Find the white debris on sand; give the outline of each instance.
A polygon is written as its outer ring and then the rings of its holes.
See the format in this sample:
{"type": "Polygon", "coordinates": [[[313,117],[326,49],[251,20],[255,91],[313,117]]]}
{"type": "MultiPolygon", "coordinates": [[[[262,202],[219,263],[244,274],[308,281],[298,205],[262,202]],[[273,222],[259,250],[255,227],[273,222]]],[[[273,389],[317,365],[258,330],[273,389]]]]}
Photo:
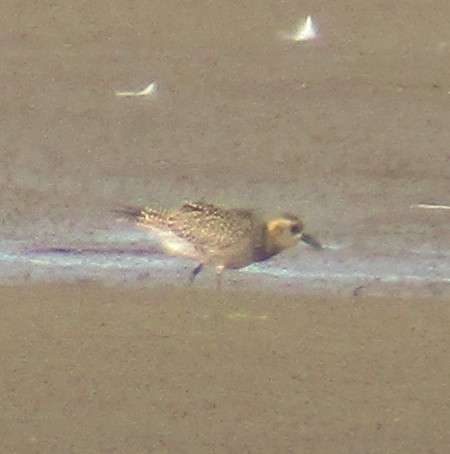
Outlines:
{"type": "Polygon", "coordinates": [[[450,206],[446,205],[430,204],[413,204],[415,205],[411,205],[410,208],[420,208],[425,209],[444,210],[450,210],[450,206]]]}
{"type": "Polygon", "coordinates": [[[298,24],[294,32],[290,33],[283,32],[280,34],[281,38],[297,42],[302,42],[311,40],[317,38],[318,34],[317,26],[315,25],[311,16],[309,16],[305,19],[302,19],[298,24]]]}
{"type": "Polygon", "coordinates": [[[116,96],[121,97],[135,97],[148,96],[152,95],[156,92],[157,86],[156,87],[156,82],[153,82],[143,89],[139,91],[127,91],[119,92],[121,91],[116,91],[116,96]]]}

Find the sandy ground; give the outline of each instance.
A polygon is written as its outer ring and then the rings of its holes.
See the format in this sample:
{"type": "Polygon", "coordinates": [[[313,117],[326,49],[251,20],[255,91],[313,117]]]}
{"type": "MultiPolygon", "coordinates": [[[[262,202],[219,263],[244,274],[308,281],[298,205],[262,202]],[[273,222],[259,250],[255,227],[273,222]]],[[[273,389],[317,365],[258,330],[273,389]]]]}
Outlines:
{"type": "MultiPolygon", "coordinates": [[[[444,12],[450,8],[445,0],[419,4],[414,0],[374,3],[356,8],[352,2],[306,3],[300,8],[296,1],[268,2],[186,4],[173,0],[155,3],[98,2],[67,6],[29,0],[18,6],[14,0],[0,19],[6,63],[0,69],[0,82],[3,88],[0,184],[1,232],[11,235],[32,230],[33,237],[71,234],[75,228],[87,232],[111,224],[110,209],[118,203],[137,202],[176,207],[184,198],[205,198],[226,203],[301,214],[308,228],[325,240],[336,241],[350,234],[362,237],[372,234],[385,223],[399,223],[414,216],[422,219],[430,213],[411,213],[410,204],[424,202],[447,202],[450,173],[447,148],[450,141],[448,103],[448,65],[450,33],[444,12]],[[320,39],[303,45],[279,39],[279,32],[291,30],[305,13],[315,16],[320,28],[320,39]],[[141,89],[154,79],[159,86],[157,95],[151,99],[117,98],[115,91],[141,89]]],[[[448,235],[439,222],[427,222],[427,240],[448,235]]]]}
{"type": "Polygon", "coordinates": [[[138,291],[92,286],[35,286],[0,289],[2,315],[0,325],[1,394],[0,437],[3,452],[33,453],[54,452],[208,453],[212,452],[287,453],[444,453],[450,444],[448,386],[450,370],[448,359],[450,308],[444,302],[388,300],[343,300],[228,292],[219,294],[204,290],[175,291],[165,288],[138,291]]]}
{"type": "MultiPolygon", "coordinates": [[[[439,261],[441,278],[450,247],[448,213],[412,212],[409,205],[422,202],[448,203],[450,129],[448,64],[450,52],[449,1],[302,2],[293,1],[205,2],[57,2],[4,0],[0,20],[2,46],[0,128],[0,239],[16,239],[26,244],[70,246],[72,240],[111,228],[110,210],[118,203],[142,202],[173,206],[185,198],[205,198],[236,205],[300,213],[309,231],[328,244],[355,244],[349,255],[363,255],[366,262],[380,254],[411,258],[411,275],[420,271],[421,257],[439,261]],[[319,21],[320,39],[303,45],[278,39],[308,13],[319,21]],[[141,89],[154,79],[159,84],[156,98],[128,99],[116,97],[115,90],[141,89]]],[[[253,293],[247,290],[219,294],[203,289],[104,287],[83,282],[78,285],[34,285],[0,287],[0,452],[10,453],[211,453],[445,453],[450,445],[449,355],[449,302],[430,291],[426,299],[368,298],[363,290],[357,298],[330,295],[316,296],[253,293]]],[[[332,272],[336,257],[331,251],[324,261],[326,272],[332,272]]],[[[442,280],[439,295],[449,295],[448,281],[442,280]]],[[[296,250],[281,265],[297,262],[296,250]]]]}

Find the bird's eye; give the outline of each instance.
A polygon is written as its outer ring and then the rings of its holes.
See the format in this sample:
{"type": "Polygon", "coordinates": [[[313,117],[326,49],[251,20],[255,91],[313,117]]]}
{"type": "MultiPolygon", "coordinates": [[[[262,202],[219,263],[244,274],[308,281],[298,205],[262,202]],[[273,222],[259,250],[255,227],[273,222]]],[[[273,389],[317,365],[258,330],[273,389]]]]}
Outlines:
{"type": "Polygon", "coordinates": [[[300,226],[301,225],[295,224],[291,226],[290,231],[293,234],[297,234],[301,233],[302,230],[300,226]]]}

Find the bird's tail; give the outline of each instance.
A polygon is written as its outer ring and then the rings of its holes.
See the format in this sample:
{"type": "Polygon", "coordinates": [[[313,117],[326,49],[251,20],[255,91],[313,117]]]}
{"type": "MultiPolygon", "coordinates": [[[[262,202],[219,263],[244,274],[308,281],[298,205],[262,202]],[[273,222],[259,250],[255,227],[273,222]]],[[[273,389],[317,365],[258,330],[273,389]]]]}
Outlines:
{"type": "Polygon", "coordinates": [[[138,225],[145,226],[155,226],[159,225],[164,224],[166,220],[167,214],[164,210],[156,210],[151,208],[145,207],[128,206],[124,206],[116,209],[112,210],[117,220],[121,222],[126,222],[138,225]]]}
{"type": "Polygon", "coordinates": [[[112,210],[113,215],[118,221],[122,221],[136,223],[141,221],[146,218],[145,213],[145,208],[141,207],[129,206],[123,206],[112,210]]]}

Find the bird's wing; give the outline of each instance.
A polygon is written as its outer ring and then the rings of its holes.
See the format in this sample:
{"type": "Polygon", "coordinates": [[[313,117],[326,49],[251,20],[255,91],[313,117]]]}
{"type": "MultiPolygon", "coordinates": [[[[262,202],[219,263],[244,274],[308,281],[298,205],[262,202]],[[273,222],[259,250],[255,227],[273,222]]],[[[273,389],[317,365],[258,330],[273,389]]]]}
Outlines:
{"type": "Polygon", "coordinates": [[[177,233],[195,243],[198,248],[207,249],[211,251],[223,248],[240,243],[251,235],[251,231],[254,227],[254,213],[249,210],[228,210],[217,207],[213,205],[203,205],[190,204],[179,211],[171,214],[169,218],[170,229],[175,233],[177,233]]]}

